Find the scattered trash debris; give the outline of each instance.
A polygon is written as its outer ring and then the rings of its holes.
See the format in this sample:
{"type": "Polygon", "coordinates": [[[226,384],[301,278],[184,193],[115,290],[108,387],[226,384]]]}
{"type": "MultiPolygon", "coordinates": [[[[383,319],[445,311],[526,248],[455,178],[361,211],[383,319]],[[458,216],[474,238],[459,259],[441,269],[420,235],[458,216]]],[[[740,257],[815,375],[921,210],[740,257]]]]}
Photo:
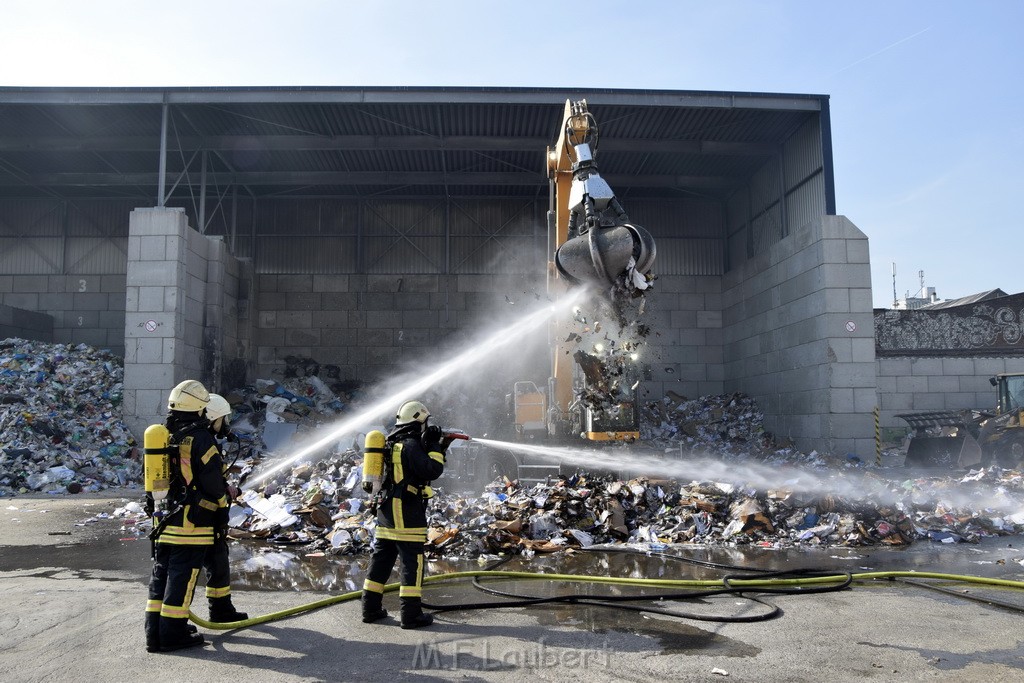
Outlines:
{"type": "MultiPolygon", "coordinates": [[[[725,462],[792,467],[836,478],[852,470],[874,485],[851,495],[849,487],[807,493],[782,484],[768,489],[745,480],[739,466],[733,476],[690,481],[636,477],[623,480],[610,473],[580,471],[526,486],[510,473],[465,496],[437,487],[429,508],[429,553],[435,557],[486,559],[511,554],[526,556],[611,544],[630,544],[656,551],[679,542],[757,547],[906,545],[919,540],[939,544],[972,543],[983,537],[1024,533],[1024,478],[1020,472],[996,467],[908,480],[906,470],[869,467],[873,458],[801,452],[764,430],[762,413],[751,398],[739,393],[691,398],[669,391],[664,398],[642,405],[641,440],[644,448],[664,451],[666,460],[713,456],[725,462]]],[[[60,345],[11,339],[0,342],[0,496],[39,491],[54,495],[140,485],[141,465],[135,442],[121,420],[120,405],[122,367],[118,358],[84,345],[60,345]]],[[[261,482],[231,508],[231,537],[257,541],[267,549],[301,545],[302,553],[289,558],[369,553],[376,521],[361,487],[362,435],[354,435],[349,443],[337,442],[261,482]]],[[[236,412],[232,425],[244,445],[227,453],[239,482],[322,426],[332,423],[359,399],[360,386],[341,380],[335,367],[292,357],[279,378],[224,392],[236,412]]],[[[439,400],[437,412],[478,426],[504,410],[504,397],[498,390],[482,396],[456,391],[439,400]]],[[[120,537],[140,538],[151,524],[140,504],[134,501],[80,524],[113,517],[123,520],[120,537]]],[[[269,552],[252,561],[265,568],[286,560],[269,552]]]]}
{"type": "Polygon", "coordinates": [[[0,341],[0,497],[35,491],[51,494],[63,494],[139,485],[141,478],[141,459],[132,435],[122,420],[123,365],[121,359],[107,351],[97,350],[84,344],[73,345],[55,344],[13,338],[0,341]]]}

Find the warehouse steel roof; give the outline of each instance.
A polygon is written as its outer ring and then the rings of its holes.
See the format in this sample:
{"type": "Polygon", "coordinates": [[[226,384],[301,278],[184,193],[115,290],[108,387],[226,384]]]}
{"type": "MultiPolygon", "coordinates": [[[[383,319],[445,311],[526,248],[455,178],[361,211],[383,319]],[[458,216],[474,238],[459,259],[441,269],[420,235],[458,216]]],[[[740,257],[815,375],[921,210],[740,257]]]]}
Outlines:
{"type": "Polygon", "coordinates": [[[821,116],[826,178],[832,181],[828,96],[816,95],[605,89],[332,87],[218,88],[0,88],[0,198],[111,197],[156,201],[161,175],[161,129],[166,126],[165,197],[194,195],[203,184],[213,193],[233,186],[252,196],[342,196],[531,195],[547,192],[544,153],[559,132],[565,99],[586,99],[600,129],[599,168],[618,195],[657,197],[724,196],[744,183],[809,117],[821,116]]]}

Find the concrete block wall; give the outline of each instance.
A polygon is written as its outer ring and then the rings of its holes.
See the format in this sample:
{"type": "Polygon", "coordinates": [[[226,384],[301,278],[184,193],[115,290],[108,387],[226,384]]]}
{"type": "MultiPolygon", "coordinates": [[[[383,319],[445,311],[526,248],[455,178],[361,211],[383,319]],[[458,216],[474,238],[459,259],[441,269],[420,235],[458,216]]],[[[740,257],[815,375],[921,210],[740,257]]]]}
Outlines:
{"type": "Polygon", "coordinates": [[[0,305],[0,339],[15,338],[48,342],[53,342],[53,319],[50,315],[4,305],[0,305]]]}
{"type": "Polygon", "coordinates": [[[1024,372],[1024,357],[880,357],[877,361],[877,382],[880,401],[880,426],[884,428],[907,429],[907,424],[896,414],[926,411],[974,409],[994,410],[997,400],[995,389],[988,380],[997,374],[1008,372],[1024,372]]]}
{"type": "MultiPolygon", "coordinates": [[[[253,343],[257,356],[255,377],[281,378],[288,357],[311,358],[323,365],[338,365],[340,379],[372,383],[426,359],[446,358],[531,305],[546,299],[542,278],[528,276],[397,274],[346,275],[256,275],[253,343]]],[[[648,298],[643,320],[651,329],[639,361],[650,370],[641,386],[641,399],[658,401],[668,390],[690,398],[722,392],[724,375],[720,276],[671,276],[659,278],[648,298]]],[[[551,360],[547,327],[501,351],[499,363],[467,369],[466,376],[475,378],[473,390],[483,387],[505,394],[516,380],[530,380],[545,388],[551,360]]]]}
{"type": "MultiPolygon", "coordinates": [[[[199,379],[211,390],[218,389],[219,372],[224,361],[224,325],[237,328],[237,282],[230,284],[229,273],[238,273],[238,268],[220,240],[208,238],[189,228],[184,209],[153,208],[133,210],[129,225],[127,288],[126,294],[124,411],[126,422],[138,439],[148,424],[162,421],[166,413],[166,399],[170,389],[184,379],[199,379]]],[[[228,339],[237,338],[237,329],[227,334],[228,339]]]]}
{"type": "Polygon", "coordinates": [[[724,363],[722,315],[722,278],[718,276],[659,276],[648,296],[642,321],[652,329],[641,352],[639,361],[650,370],[641,387],[641,399],[659,400],[668,390],[691,399],[704,395],[714,395],[723,393],[725,367],[724,363]]]}
{"type": "Polygon", "coordinates": [[[53,319],[52,342],[73,344],[84,343],[98,348],[107,349],[119,355],[124,353],[124,333],[125,317],[124,302],[126,287],[124,273],[106,273],[102,274],[56,275],[0,275],[0,304],[48,315],[53,319]]]}
{"type": "MultiPolygon", "coordinates": [[[[288,357],[312,358],[323,365],[337,365],[342,379],[369,383],[427,358],[433,358],[484,332],[513,308],[520,295],[524,304],[535,300],[536,283],[523,278],[476,275],[402,274],[336,275],[295,274],[289,275],[261,274],[255,277],[255,310],[252,341],[256,354],[256,375],[263,378],[280,376],[288,357]]],[[[545,347],[548,340],[540,335],[545,347]]]]}
{"type": "Polygon", "coordinates": [[[756,399],[765,414],[765,427],[777,435],[793,439],[799,448],[836,452],[870,453],[874,451],[874,408],[877,403],[871,286],[867,237],[843,216],[824,216],[797,230],[766,251],[733,268],[723,278],[723,344],[725,371],[724,391],[743,391],[756,399]]]}

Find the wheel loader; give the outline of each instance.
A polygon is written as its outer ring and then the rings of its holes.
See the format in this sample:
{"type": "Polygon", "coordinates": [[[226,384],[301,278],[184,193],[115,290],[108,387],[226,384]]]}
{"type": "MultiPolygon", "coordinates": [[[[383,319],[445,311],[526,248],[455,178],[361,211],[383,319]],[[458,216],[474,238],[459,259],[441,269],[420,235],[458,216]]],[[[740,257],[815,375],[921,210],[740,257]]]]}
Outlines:
{"type": "Polygon", "coordinates": [[[1016,469],[1024,466],[1024,373],[1002,373],[990,378],[990,382],[997,392],[995,412],[966,409],[961,411],[940,411],[898,414],[913,430],[905,462],[907,467],[948,467],[956,469],[993,465],[1016,469]]]}

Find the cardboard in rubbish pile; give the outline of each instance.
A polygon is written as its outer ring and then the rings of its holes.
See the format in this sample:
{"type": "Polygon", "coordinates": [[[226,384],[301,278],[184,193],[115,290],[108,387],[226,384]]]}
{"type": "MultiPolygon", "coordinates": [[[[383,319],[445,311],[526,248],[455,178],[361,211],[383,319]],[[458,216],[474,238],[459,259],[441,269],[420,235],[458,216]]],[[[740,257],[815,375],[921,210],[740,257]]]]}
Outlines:
{"type": "MultiPolygon", "coordinates": [[[[439,486],[429,505],[429,553],[440,556],[474,558],[494,555],[556,552],[602,544],[644,544],[651,547],[682,543],[732,546],[899,545],[920,541],[947,544],[1024,531],[1024,481],[1018,472],[997,469],[906,480],[900,470],[875,470],[864,465],[871,458],[842,458],[816,452],[802,453],[765,432],[757,403],[742,393],[691,398],[669,391],[664,398],[642,405],[641,435],[644,447],[663,450],[666,458],[714,457],[729,462],[794,467],[840,477],[846,471],[877,478],[882,492],[840,495],[824,492],[810,494],[781,487],[762,489],[738,476],[707,481],[620,479],[606,473],[576,472],[528,487],[513,478],[500,478],[470,495],[456,495],[439,486]],[[1003,502],[997,509],[985,504],[994,499],[1003,502]],[[948,500],[977,502],[951,505],[948,500]]],[[[119,481],[138,482],[141,466],[126,447],[118,463],[119,431],[119,371],[115,361],[82,347],[35,347],[35,353],[16,358],[12,346],[0,347],[0,425],[4,439],[0,446],[0,496],[9,491],[13,480],[28,491],[28,476],[45,491],[68,491],[67,484],[99,485],[119,481]],[[61,433],[93,431],[94,425],[65,426],[72,415],[44,415],[33,410],[60,393],[69,371],[45,362],[47,357],[80,355],[74,368],[101,391],[87,394],[104,413],[91,438],[103,438],[102,444],[61,451],[61,433]],[[17,416],[27,406],[32,407],[34,430],[17,416]],[[33,448],[42,442],[50,454],[38,460],[33,448]],[[17,474],[2,468],[13,460],[22,468],[17,474]],[[39,386],[28,384],[41,370],[45,373],[39,386]]],[[[231,536],[259,539],[261,543],[303,545],[307,554],[369,553],[376,521],[361,488],[361,434],[326,448],[263,482],[231,510],[231,536]]],[[[279,380],[265,380],[227,392],[236,410],[233,426],[248,444],[240,463],[243,478],[290,452],[294,440],[335,419],[350,398],[333,392],[339,382],[316,374],[319,364],[294,359],[294,373],[279,380]]],[[[456,414],[488,407],[490,402],[466,398],[456,414]]]]}

